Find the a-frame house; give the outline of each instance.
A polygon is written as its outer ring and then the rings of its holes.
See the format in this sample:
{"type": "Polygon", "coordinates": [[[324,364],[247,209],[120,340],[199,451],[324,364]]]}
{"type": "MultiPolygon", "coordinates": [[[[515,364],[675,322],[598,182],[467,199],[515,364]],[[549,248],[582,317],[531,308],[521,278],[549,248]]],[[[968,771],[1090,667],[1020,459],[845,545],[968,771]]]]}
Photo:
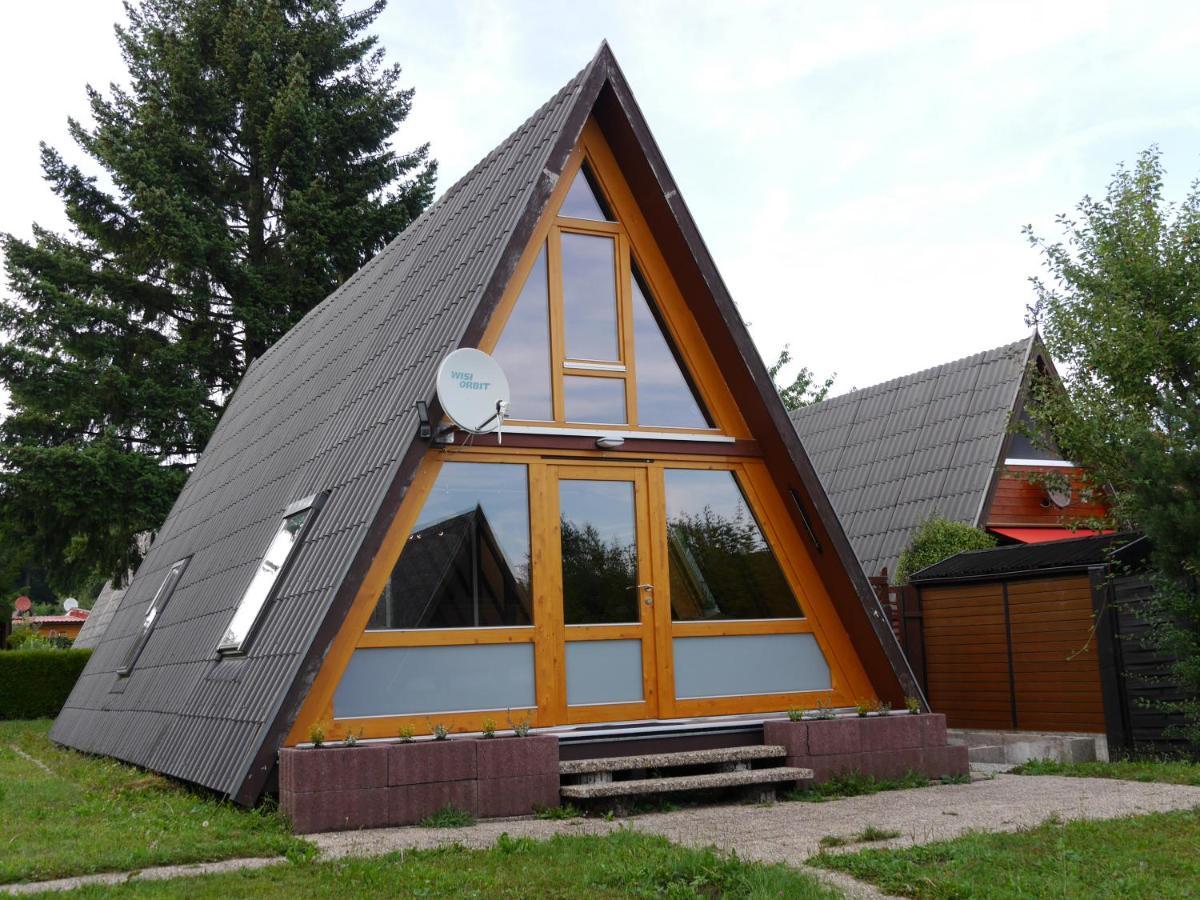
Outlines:
{"type": "Polygon", "coordinates": [[[53,729],[53,739],[85,751],[111,755],[250,803],[268,787],[280,747],[304,742],[316,722],[328,736],[394,737],[402,727],[426,734],[432,719],[469,732],[488,718],[529,717],[538,729],[764,714],[879,697],[897,706],[919,690],[611,51],[604,45],[585,68],[393,242],[252,364],[53,729]],[[429,402],[436,427],[435,370],[459,346],[491,351],[506,370],[514,399],[504,433],[443,443],[421,436],[416,401],[429,402]]]}

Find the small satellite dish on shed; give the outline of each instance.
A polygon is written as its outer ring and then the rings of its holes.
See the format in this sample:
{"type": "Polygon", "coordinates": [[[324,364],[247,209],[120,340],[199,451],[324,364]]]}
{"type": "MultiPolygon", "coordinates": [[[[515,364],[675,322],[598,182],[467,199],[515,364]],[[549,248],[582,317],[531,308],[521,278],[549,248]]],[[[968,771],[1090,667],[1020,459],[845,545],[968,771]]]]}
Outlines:
{"type": "Polygon", "coordinates": [[[1071,492],[1069,488],[1055,488],[1047,490],[1047,495],[1051,503],[1058,508],[1064,508],[1070,505],[1071,501],[1071,492]]]}
{"type": "Polygon", "coordinates": [[[436,378],[436,390],[443,412],[459,428],[471,434],[483,434],[499,432],[507,412],[510,395],[508,381],[500,365],[488,354],[473,348],[463,348],[450,353],[440,364],[436,378]]]}
{"type": "Polygon", "coordinates": [[[31,608],[32,602],[28,596],[21,596],[16,599],[14,606],[17,612],[22,613],[28,612],[31,608]]]}
{"type": "Polygon", "coordinates": [[[69,612],[79,607],[78,601],[74,598],[66,598],[63,602],[64,611],[69,612]]]}

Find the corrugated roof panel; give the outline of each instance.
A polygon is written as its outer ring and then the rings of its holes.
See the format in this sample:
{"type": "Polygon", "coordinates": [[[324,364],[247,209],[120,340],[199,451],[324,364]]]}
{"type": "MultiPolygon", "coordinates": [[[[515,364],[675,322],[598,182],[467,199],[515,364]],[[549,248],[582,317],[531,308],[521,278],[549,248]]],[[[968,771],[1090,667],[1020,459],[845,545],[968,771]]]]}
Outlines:
{"type": "Polygon", "coordinates": [[[935,513],[960,521],[973,522],[991,479],[1014,401],[1034,343],[1027,339],[827,400],[791,414],[804,445],[820,448],[811,458],[865,570],[873,575],[882,564],[892,570],[912,527],[935,513]],[[854,424],[834,442],[825,430],[834,416],[840,425],[854,424]]]}

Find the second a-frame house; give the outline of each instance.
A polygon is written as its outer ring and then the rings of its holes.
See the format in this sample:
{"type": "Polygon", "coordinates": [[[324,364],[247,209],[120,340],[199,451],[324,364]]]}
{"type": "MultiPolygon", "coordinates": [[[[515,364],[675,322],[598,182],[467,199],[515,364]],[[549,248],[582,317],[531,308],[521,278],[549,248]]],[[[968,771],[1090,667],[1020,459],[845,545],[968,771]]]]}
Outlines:
{"type": "Polygon", "coordinates": [[[787,710],[879,699],[899,707],[919,690],[612,54],[604,45],[589,65],[386,248],[251,366],[51,733],[61,744],[120,758],[250,803],[269,787],[281,747],[305,743],[319,723],[327,740],[427,734],[435,721],[459,732],[479,731],[488,719],[530,719],[534,728],[559,733],[606,723],[741,722],[787,710]],[[513,398],[501,441],[494,435],[439,440],[434,371],[459,346],[491,351],[506,371],[513,398]],[[423,435],[417,402],[431,403],[434,436],[423,435]]]}

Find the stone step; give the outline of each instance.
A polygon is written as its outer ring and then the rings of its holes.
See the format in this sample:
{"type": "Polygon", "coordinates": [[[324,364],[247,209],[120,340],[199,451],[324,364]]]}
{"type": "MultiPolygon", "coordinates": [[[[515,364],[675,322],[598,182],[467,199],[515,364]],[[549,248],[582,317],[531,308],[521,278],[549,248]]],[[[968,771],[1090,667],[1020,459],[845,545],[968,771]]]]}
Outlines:
{"type": "Polygon", "coordinates": [[[560,791],[563,798],[584,800],[665,793],[715,788],[721,788],[806,780],[814,777],[811,769],[777,767],[672,777],[641,779],[561,786],[560,791]]]}
{"type": "Polygon", "coordinates": [[[786,757],[786,747],[775,745],[756,745],[631,756],[624,756],[562,761],[559,767],[560,775],[566,776],[621,771],[724,764],[786,757]]]}

